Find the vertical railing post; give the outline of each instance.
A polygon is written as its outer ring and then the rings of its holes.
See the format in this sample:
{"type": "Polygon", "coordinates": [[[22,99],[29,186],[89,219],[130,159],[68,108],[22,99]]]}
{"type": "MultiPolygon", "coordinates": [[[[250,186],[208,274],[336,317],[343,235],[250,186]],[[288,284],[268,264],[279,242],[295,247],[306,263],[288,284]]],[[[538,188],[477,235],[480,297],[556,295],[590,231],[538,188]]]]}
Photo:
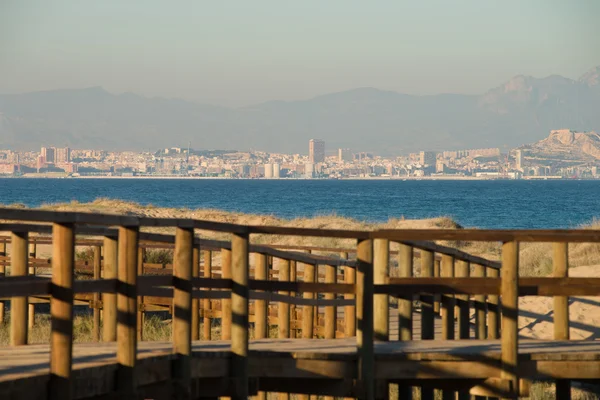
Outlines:
{"type": "MultiPolygon", "coordinates": [[[[278,338],[290,338],[290,303],[279,302],[277,306],[278,318],[278,338]]],[[[290,270],[291,268],[289,260],[281,259],[274,259],[273,263],[277,262],[278,268],[278,281],[290,281],[290,270]]],[[[283,393],[283,392],[278,395],[279,400],[289,400],[290,398],[289,393],[283,393]]],[[[279,294],[284,295],[289,295],[290,293],[286,291],[280,291],[279,294]]]]}
{"type": "MultiPolygon", "coordinates": [[[[487,339],[499,339],[500,321],[500,298],[498,294],[488,295],[487,305],[488,307],[487,318],[487,339]]],[[[486,270],[486,277],[498,279],[500,278],[500,270],[497,268],[488,267],[486,270]]]]}
{"type": "MultiPolygon", "coordinates": [[[[10,339],[11,346],[27,345],[28,335],[27,315],[28,311],[28,298],[24,296],[22,297],[15,297],[11,298],[10,339]]],[[[28,232],[12,232],[11,237],[11,276],[26,276],[28,273],[28,249],[27,245],[28,239],[28,232]]]]}
{"type": "MultiPolygon", "coordinates": [[[[420,298],[421,306],[421,340],[434,340],[434,324],[435,324],[433,308],[433,294],[421,294],[420,298]]],[[[430,278],[434,276],[434,264],[435,254],[430,251],[420,250],[421,272],[421,277],[430,278]]],[[[421,400],[433,400],[434,396],[434,390],[424,385],[421,388],[421,400]]]]}
{"type": "MultiPolygon", "coordinates": [[[[411,341],[413,338],[413,296],[402,297],[398,297],[398,328],[400,341],[411,341]]],[[[414,251],[413,247],[399,242],[398,260],[399,270],[399,276],[403,278],[408,278],[413,277],[413,269],[414,251]]],[[[410,400],[413,394],[413,390],[411,386],[398,384],[398,398],[410,400]]]]}
{"type": "MultiPolygon", "coordinates": [[[[103,341],[108,342],[113,342],[117,340],[116,334],[117,328],[117,295],[113,293],[102,293],[103,305],[103,341]]],[[[103,241],[104,256],[103,275],[104,279],[118,279],[118,243],[116,238],[106,236],[103,241]]]]}
{"type": "MultiPolygon", "coordinates": [[[[437,294],[434,294],[433,313],[437,316],[441,315],[440,314],[440,307],[441,295],[437,294]]],[[[438,278],[442,275],[440,275],[441,271],[441,260],[439,257],[435,257],[434,260],[434,271],[433,276],[437,278],[438,278]]]]}
{"type": "MultiPolygon", "coordinates": [[[[469,295],[461,294],[456,296],[456,302],[458,333],[458,339],[469,339],[470,335],[469,305],[469,295]]],[[[455,264],[456,277],[461,278],[467,278],[470,274],[470,267],[468,261],[458,260],[455,264]]]]}
{"type": "MultiPolygon", "coordinates": [[[[335,339],[336,335],[337,325],[337,310],[336,306],[326,306],[325,309],[324,334],[324,339],[335,339]]],[[[325,283],[332,283],[332,284],[337,282],[337,270],[336,266],[332,265],[325,265],[325,283]]],[[[336,296],[335,292],[327,292],[324,297],[325,299],[330,300],[335,300],[336,296]]]]}
{"type": "Polygon", "coordinates": [[[233,315],[232,336],[232,376],[235,381],[235,393],[232,399],[248,400],[248,363],[249,329],[248,317],[249,305],[249,289],[248,285],[249,273],[249,235],[245,233],[243,234],[234,234],[232,238],[232,275],[233,279],[232,296],[232,311],[233,315]]]}
{"type": "MultiPolygon", "coordinates": [[[[138,300],[140,306],[137,311],[137,341],[143,341],[144,339],[143,333],[144,333],[145,316],[144,307],[144,297],[139,295],[138,300]]],[[[140,247],[136,250],[138,251],[137,260],[137,275],[140,276],[144,274],[143,265],[144,264],[145,248],[140,247]]]]}
{"type": "MultiPolygon", "coordinates": [[[[255,327],[255,338],[260,339],[268,338],[268,300],[258,299],[254,301],[255,327]]],[[[255,263],[255,279],[267,281],[268,279],[267,257],[265,254],[255,253],[254,257],[255,263]]]]}
{"type": "MultiPolygon", "coordinates": [[[[254,301],[254,308],[255,328],[254,337],[257,339],[263,339],[268,338],[268,300],[258,299],[254,301]]],[[[255,280],[261,280],[268,281],[269,277],[268,260],[266,254],[254,253],[254,260],[255,280]]],[[[256,400],[266,400],[267,396],[266,392],[259,391],[256,400]]]]}
{"type": "MultiPolygon", "coordinates": [[[[100,303],[100,293],[93,293],[93,304],[94,302],[93,311],[92,340],[96,342],[100,341],[100,322],[101,324],[99,301],[100,303]]],[[[94,246],[93,273],[93,279],[97,280],[101,279],[101,246],[94,246]]]]}
{"type": "Polygon", "coordinates": [[[74,256],[75,241],[74,224],[53,223],[53,232],[52,273],[52,280],[50,306],[51,317],[50,362],[50,378],[48,390],[48,399],[67,400],[72,398],[71,382],[73,335],[73,289],[75,254],[74,256]]]}
{"type": "MultiPolygon", "coordinates": [[[[1,243],[0,244],[0,255],[7,258],[4,259],[8,260],[7,244],[6,239],[7,238],[3,238],[1,243]]],[[[5,305],[3,301],[0,301],[0,324],[4,323],[5,315],[5,305]]],[[[4,277],[6,274],[6,267],[4,263],[1,263],[0,268],[0,277],[4,277]]]]}
{"type": "Polygon", "coordinates": [[[137,389],[137,378],[135,374],[137,345],[137,283],[139,226],[123,226],[119,228],[118,261],[117,328],[117,390],[125,396],[134,395],[137,389]]]}
{"type": "MultiPolygon", "coordinates": [[[[485,339],[487,335],[486,328],[486,295],[474,295],[475,307],[476,333],[476,339],[485,339]]],[[[473,277],[480,278],[485,278],[485,267],[479,264],[475,264],[473,268],[473,277]]]]}
{"type": "MultiPolygon", "coordinates": [[[[315,307],[311,305],[306,305],[302,307],[302,338],[309,339],[313,338],[314,328],[314,323],[315,307]]],[[[302,263],[303,269],[303,282],[315,282],[315,273],[316,269],[314,264],[306,264],[302,263]]],[[[303,292],[303,299],[315,299],[315,293],[307,292],[303,292]]]]}
{"type": "MultiPolygon", "coordinates": [[[[389,274],[389,239],[374,239],[373,244],[373,252],[374,284],[379,285],[386,285],[389,274]]],[[[376,294],[374,297],[374,339],[380,341],[389,341],[389,295],[385,294],[376,294]]]]}
{"type": "MultiPolygon", "coordinates": [[[[203,314],[204,314],[203,321],[203,340],[211,340],[212,319],[210,315],[211,311],[211,299],[204,299],[203,314]]],[[[203,251],[204,264],[203,273],[204,278],[212,278],[212,251],[208,250],[203,251]]]]}
{"type": "MultiPolygon", "coordinates": [[[[299,319],[297,315],[297,307],[293,304],[289,304],[290,325],[290,329],[289,338],[296,338],[297,331],[300,327],[298,325],[299,319]]],[[[290,263],[289,281],[293,282],[297,282],[298,262],[291,260],[290,263]]],[[[292,297],[296,297],[296,293],[292,291],[287,294],[292,297]]]]}
{"type": "MultiPolygon", "coordinates": [[[[569,323],[569,300],[568,296],[554,296],[554,340],[570,340],[569,323]]],[[[553,248],[553,276],[557,278],[564,278],[568,277],[568,243],[554,243],[553,248]]],[[[571,385],[569,380],[556,380],[556,399],[571,399],[571,385]]]]}
{"type": "MultiPolygon", "coordinates": [[[[30,259],[29,266],[29,276],[35,276],[36,272],[34,264],[34,261],[37,257],[37,245],[35,241],[29,242],[29,253],[28,262],[30,259]]],[[[34,328],[35,324],[35,305],[36,304],[32,303],[28,305],[28,327],[30,330],[34,328]]]]}
{"type": "MultiPolygon", "coordinates": [[[[349,305],[344,307],[344,337],[351,337],[356,336],[356,305],[349,305]]],[[[344,266],[344,283],[349,284],[356,285],[356,271],[354,267],[348,266],[344,266]]],[[[348,293],[343,296],[347,300],[354,300],[356,295],[348,293]]],[[[340,258],[344,259],[348,259],[348,252],[340,252],[340,258]]]]}
{"type": "Polygon", "coordinates": [[[501,334],[501,361],[502,367],[501,374],[501,378],[511,381],[510,391],[515,397],[519,390],[519,385],[517,372],[518,354],[518,292],[519,246],[518,242],[505,242],[502,247],[501,290],[502,317],[501,334]]]}
{"type": "Polygon", "coordinates": [[[193,228],[176,227],[175,246],[173,261],[173,285],[174,289],[173,306],[173,352],[178,357],[174,360],[172,373],[175,392],[175,397],[181,399],[189,399],[191,395],[191,348],[192,318],[192,280],[194,237],[194,232],[193,228]]]}
{"type": "MultiPolygon", "coordinates": [[[[232,312],[232,304],[231,299],[221,299],[221,316],[222,320],[221,327],[221,340],[231,340],[232,312]]],[[[231,249],[221,249],[221,263],[222,279],[232,279],[231,249]]]]}
{"type": "MultiPolygon", "coordinates": [[[[278,305],[278,338],[290,338],[290,307],[289,303],[280,302],[278,305]]],[[[279,281],[290,281],[290,261],[282,259],[276,259],[278,266],[278,277],[279,281]]],[[[289,295],[289,293],[285,291],[282,291],[278,293],[284,295],[289,295]]]]}
{"type": "Polygon", "coordinates": [[[360,384],[359,394],[358,398],[362,400],[372,400],[375,396],[374,363],[374,339],[373,298],[374,294],[373,273],[373,242],[369,239],[360,239],[357,245],[357,259],[358,263],[357,268],[356,291],[356,315],[358,328],[357,333],[358,361],[358,377],[360,384]]]}
{"type": "MultiPolygon", "coordinates": [[[[452,295],[446,295],[441,296],[441,311],[440,309],[442,326],[441,339],[444,340],[451,340],[455,338],[454,321],[454,299],[452,295]]],[[[454,265],[455,261],[453,257],[443,253],[440,266],[440,278],[450,278],[454,276],[454,265]]],[[[456,391],[446,389],[441,391],[441,398],[444,400],[455,400],[456,396],[456,391]]]]}
{"type": "MultiPolygon", "coordinates": [[[[192,298],[191,319],[191,327],[192,331],[191,336],[191,340],[199,340],[200,338],[199,308],[199,304],[200,300],[197,298],[192,298]]],[[[199,277],[200,257],[200,249],[198,245],[193,245],[192,268],[192,278],[196,278],[199,277]]]]}

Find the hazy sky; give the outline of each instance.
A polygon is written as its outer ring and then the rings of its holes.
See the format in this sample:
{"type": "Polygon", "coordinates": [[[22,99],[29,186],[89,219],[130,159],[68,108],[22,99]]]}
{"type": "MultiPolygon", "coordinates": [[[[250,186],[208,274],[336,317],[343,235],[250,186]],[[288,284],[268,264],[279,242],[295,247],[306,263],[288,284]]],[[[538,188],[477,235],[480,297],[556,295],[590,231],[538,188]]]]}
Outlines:
{"type": "Polygon", "coordinates": [[[180,97],[210,103],[238,106],[275,99],[289,100],[306,98],[325,93],[367,86],[413,94],[430,94],[443,92],[480,93],[520,73],[540,77],[556,73],[575,79],[600,62],[600,0],[546,0],[334,1],[244,1],[0,0],[0,94],[50,89],[101,86],[112,92],[128,91],[150,96],[180,97]]]}

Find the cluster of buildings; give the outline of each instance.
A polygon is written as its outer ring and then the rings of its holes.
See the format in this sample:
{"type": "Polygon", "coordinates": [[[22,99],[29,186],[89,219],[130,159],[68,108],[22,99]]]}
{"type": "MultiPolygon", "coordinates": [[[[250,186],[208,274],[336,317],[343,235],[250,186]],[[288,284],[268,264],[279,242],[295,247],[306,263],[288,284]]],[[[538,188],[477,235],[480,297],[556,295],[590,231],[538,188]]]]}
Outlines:
{"type": "Polygon", "coordinates": [[[514,150],[508,154],[502,154],[499,148],[453,150],[440,152],[422,151],[398,157],[383,157],[367,152],[354,152],[346,147],[327,151],[323,140],[311,139],[308,144],[308,155],[279,153],[208,150],[195,150],[176,147],[161,149],[155,152],[118,152],[98,150],[80,150],[68,148],[44,147],[38,152],[17,152],[9,150],[0,150],[0,175],[33,176],[120,176],[128,177],[167,176],[282,179],[287,178],[328,178],[333,179],[356,178],[439,178],[519,179],[524,178],[573,177],[590,178],[599,177],[597,166],[580,166],[565,170],[556,170],[543,166],[524,166],[523,150],[514,150]]]}

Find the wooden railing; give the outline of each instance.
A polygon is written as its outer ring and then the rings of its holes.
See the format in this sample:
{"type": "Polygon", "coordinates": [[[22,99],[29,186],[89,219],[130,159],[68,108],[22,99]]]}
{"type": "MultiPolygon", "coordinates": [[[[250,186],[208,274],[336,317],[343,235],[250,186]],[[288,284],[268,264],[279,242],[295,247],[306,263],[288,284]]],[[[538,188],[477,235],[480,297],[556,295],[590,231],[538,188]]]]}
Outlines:
{"type": "MultiPolygon", "coordinates": [[[[377,382],[393,382],[384,370],[375,368],[375,342],[390,340],[390,297],[397,298],[398,341],[414,340],[413,307],[419,303],[421,340],[433,340],[436,314],[441,314],[441,339],[455,339],[455,322],[458,329],[458,339],[471,339],[470,308],[473,303],[476,318],[475,338],[501,339],[500,375],[472,386],[471,394],[512,397],[526,393],[528,385],[518,374],[518,296],[555,296],[555,339],[568,339],[569,325],[567,296],[600,295],[600,278],[567,278],[567,242],[600,242],[600,232],[587,230],[558,231],[418,230],[383,230],[374,232],[234,225],[205,221],[6,209],[0,209],[0,218],[17,222],[1,224],[0,231],[13,232],[1,250],[9,260],[11,276],[0,279],[0,293],[3,298],[11,297],[11,345],[27,345],[28,317],[27,297],[49,296],[52,322],[49,399],[68,399],[72,396],[73,306],[78,294],[93,293],[94,325],[100,327],[100,307],[103,312],[103,332],[94,334],[96,340],[117,341],[117,393],[135,393],[137,388],[135,376],[137,341],[142,339],[143,310],[138,298],[172,298],[173,328],[173,351],[177,356],[172,369],[176,397],[189,397],[191,388],[191,342],[200,338],[201,316],[203,320],[205,340],[210,338],[211,318],[221,317],[221,339],[231,340],[231,362],[232,398],[246,398],[249,394],[249,371],[250,303],[253,302],[254,338],[269,338],[268,324],[276,321],[278,338],[291,338],[294,307],[302,307],[300,335],[304,338],[314,338],[315,330],[327,339],[356,336],[357,355],[356,398],[375,398],[377,382]],[[250,244],[252,234],[356,239],[355,259],[348,259],[349,249],[316,249],[327,253],[340,252],[342,257],[324,256],[293,251],[310,249],[250,244]],[[554,278],[518,278],[519,246],[520,241],[554,242],[554,278]],[[29,240],[29,232],[52,234],[51,279],[28,277],[30,256],[29,243],[42,244],[44,239],[29,240]],[[140,248],[148,243],[174,245],[172,275],[145,275],[140,248]],[[502,242],[502,259],[499,263],[431,242],[433,240],[502,242]],[[96,246],[92,280],[74,280],[76,235],[101,236],[103,241],[84,239],[80,244],[96,246]],[[195,237],[195,229],[231,233],[231,241],[214,241],[195,237]],[[143,227],[167,227],[175,229],[174,236],[140,231],[143,227]],[[398,257],[398,277],[390,277],[390,254],[398,257]],[[212,251],[221,252],[220,279],[213,265],[212,251]],[[415,249],[420,257],[419,277],[414,277],[415,249]],[[269,303],[277,303],[277,318],[269,318],[269,303]],[[220,301],[220,313],[214,313],[211,299],[220,301]],[[324,310],[323,329],[318,330],[320,308],[324,310]],[[338,322],[337,313],[344,306],[344,319],[338,322]],[[399,250],[392,254],[389,243],[397,243],[399,250]],[[277,264],[277,274],[272,273],[273,264],[277,264]],[[319,273],[319,265],[325,268],[324,274],[319,273]]],[[[421,385],[421,399],[433,398],[433,389],[425,383],[401,381],[400,398],[410,398],[411,386],[421,385]]],[[[560,381],[556,389],[565,399],[570,383],[560,381]]]]}

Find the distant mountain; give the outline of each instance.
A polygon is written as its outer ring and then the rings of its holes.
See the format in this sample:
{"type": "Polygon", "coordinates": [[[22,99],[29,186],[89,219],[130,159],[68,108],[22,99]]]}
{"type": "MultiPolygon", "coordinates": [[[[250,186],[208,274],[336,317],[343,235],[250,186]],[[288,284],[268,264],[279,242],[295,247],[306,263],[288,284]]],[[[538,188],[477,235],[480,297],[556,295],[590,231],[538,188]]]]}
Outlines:
{"type": "Polygon", "coordinates": [[[543,78],[516,76],[504,84],[481,95],[442,94],[431,96],[416,96],[369,88],[362,88],[324,95],[301,101],[274,101],[236,109],[200,104],[178,99],[148,98],[129,93],[114,95],[99,87],[73,90],[59,90],[12,95],[0,95],[0,148],[34,149],[42,145],[68,145],[78,148],[129,149],[138,150],[191,144],[196,149],[232,148],[307,153],[309,138],[323,138],[329,151],[339,147],[390,154],[428,149],[432,150],[486,147],[514,147],[543,138],[551,130],[565,127],[579,131],[600,130],[600,86],[598,82],[600,67],[595,67],[576,81],[556,75],[543,78]]]}

